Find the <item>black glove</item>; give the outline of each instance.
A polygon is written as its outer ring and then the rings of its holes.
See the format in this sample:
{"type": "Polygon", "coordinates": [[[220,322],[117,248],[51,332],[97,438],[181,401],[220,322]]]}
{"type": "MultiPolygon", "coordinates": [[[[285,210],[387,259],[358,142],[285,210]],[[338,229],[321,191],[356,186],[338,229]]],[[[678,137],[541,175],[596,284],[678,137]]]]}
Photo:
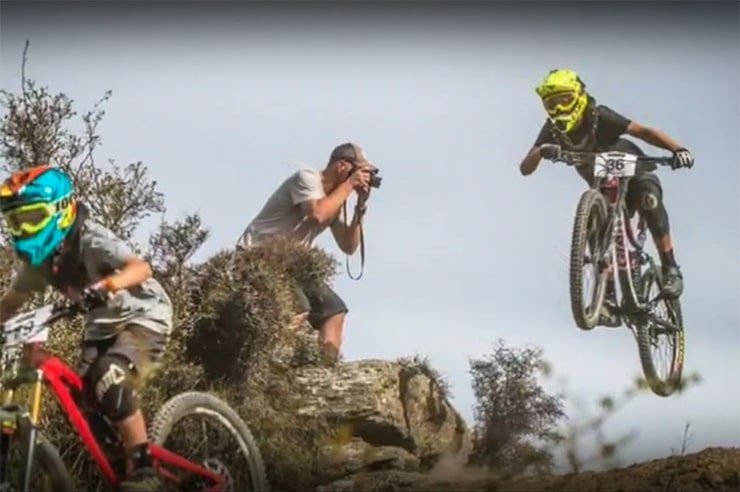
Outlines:
{"type": "Polygon", "coordinates": [[[539,148],[541,156],[544,159],[550,160],[554,160],[558,159],[561,155],[561,147],[556,144],[549,144],[545,143],[547,144],[542,144],[539,148]]]}
{"type": "Polygon", "coordinates": [[[673,152],[673,160],[671,164],[672,169],[687,168],[693,167],[694,163],[694,158],[690,151],[684,148],[681,148],[673,152]]]}
{"type": "Polygon", "coordinates": [[[92,288],[88,286],[82,293],[82,306],[85,310],[90,311],[99,307],[106,306],[108,299],[108,293],[105,291],[92,288]]]}

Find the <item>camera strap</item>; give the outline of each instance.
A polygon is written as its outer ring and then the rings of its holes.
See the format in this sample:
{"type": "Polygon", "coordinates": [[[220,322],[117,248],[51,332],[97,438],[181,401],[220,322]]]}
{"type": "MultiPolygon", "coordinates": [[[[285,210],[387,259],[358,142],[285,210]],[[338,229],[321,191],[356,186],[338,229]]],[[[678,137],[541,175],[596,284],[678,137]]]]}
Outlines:
{"type": "MultiPolygon", "coordinates": [[[[361,265],[361,269],[360,273],[357,277],[353,277],[350,268],[349,259],[350,255],[346,254],[346,267],[349,278],[356,281],[360,279],[364,273],[365,253],[364,230],[362,222],[362,218],[360,218],[359,226],[360,230],[360,245],[361,265]]],[[[345,201],[343,208],[344,222],[347,223],[347,206],[345,201]]]]}

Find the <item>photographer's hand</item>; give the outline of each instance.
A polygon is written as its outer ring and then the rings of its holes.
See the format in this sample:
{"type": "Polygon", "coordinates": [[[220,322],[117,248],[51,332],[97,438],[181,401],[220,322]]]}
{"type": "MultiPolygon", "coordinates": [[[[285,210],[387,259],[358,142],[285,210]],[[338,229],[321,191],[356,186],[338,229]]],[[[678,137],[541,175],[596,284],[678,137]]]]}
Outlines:
{"type": "Polygon", "coordinates": [[[371,175],[370,171],[371,167],[366,165],[358,167],[349,177],[349,181],[353,188],[358,194],[359,197],[362,193],[369,194],[371,175]]]}
{"type": "Polygon", "coordinates": [[[371,191],[371,187],[369,186],[365,189],[357,189],[356,191],[358,198],[356,205],[356,209],[361,209],[359,208],[366,209],[366,203],[369,198],[371,191]]]}

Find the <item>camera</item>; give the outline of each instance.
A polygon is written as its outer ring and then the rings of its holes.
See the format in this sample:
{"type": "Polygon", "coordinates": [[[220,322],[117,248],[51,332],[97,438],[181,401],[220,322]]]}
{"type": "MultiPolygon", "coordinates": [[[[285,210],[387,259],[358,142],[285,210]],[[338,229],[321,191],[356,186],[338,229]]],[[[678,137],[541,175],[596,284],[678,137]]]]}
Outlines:
{"type": "Polygon", "coordinates": [[[370,186],[374,188],[380,188],[382,181],[382,176],[379,176],[379,168],[375,168],[370,171],[371,175],[370,182],[370,186]]]}
{"type": "MultiPolygon", "coordinates": [[[[382,181],[382,176],[379,176],[379,169],[373,166],[369,166],[371,167],[367,171],[370,175],[370,187],[375,188],[380,188],[382,181]]],[[[350,174],[354,173],[359,167],[358,165],[354,164],[350,172],[350,174]]]]}

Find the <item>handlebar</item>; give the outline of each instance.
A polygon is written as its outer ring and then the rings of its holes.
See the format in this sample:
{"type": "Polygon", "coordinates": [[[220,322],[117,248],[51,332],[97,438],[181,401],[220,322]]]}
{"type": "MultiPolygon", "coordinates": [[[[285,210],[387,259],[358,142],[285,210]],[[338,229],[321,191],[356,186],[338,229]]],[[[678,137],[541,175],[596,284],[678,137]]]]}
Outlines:
{"type": "MultiPolygon", "coordinates": [[[[52,315],[47,319],[45,324],[51,325],[63,319],[70,319],[78,315],[87,311],[87,309],[83,303],[70,303],[65,302],[61,303],[55,304],[52,307],[52,315]]],[[[5,323],[0,323],[0,346],[4,345],[5,341],[5,323]]]]}
{"type": "Polygon", "coordinates": [[[62,303],[54,305],[52,315],[47,324],[52,324],[62,319],[70,319],[81,313],[85,312],[87,310],[82,303],[62,303]]]}
{"type": "MultiPolygon", "coordinates": [[[[562,150],[559,157],[553,161],[562,162],[567,165],[574,166],[586,165],[593,164],[596,157],[601,154],[610,152],[586,152],[568,151],[562,150]]],[[[642,164],[654,164],[666,166],[671,166],[673,161],[673,156],[646,156],[636,155],[621,151],[613,151],[616,153],[628,154],[636,158],[637,163],[642,164]]]]}
{"type": "MultiPolygon", "coordinates": [[[[91,289],[86,289],[82,294],[82,298],[78,301],[73,303],[65,302],[54,304],[52,305],[50,318],[45,323],[52,324],[63,318],[71,318],[79,314],[84,313],[101,306],[105,305],[107,295],[99,291],[91,289]]],[[[4,330],[5,323],[0,323],[0,330],[4,330]]],[[[48,303],[45,307],[49,307],[48,303]]]]}

